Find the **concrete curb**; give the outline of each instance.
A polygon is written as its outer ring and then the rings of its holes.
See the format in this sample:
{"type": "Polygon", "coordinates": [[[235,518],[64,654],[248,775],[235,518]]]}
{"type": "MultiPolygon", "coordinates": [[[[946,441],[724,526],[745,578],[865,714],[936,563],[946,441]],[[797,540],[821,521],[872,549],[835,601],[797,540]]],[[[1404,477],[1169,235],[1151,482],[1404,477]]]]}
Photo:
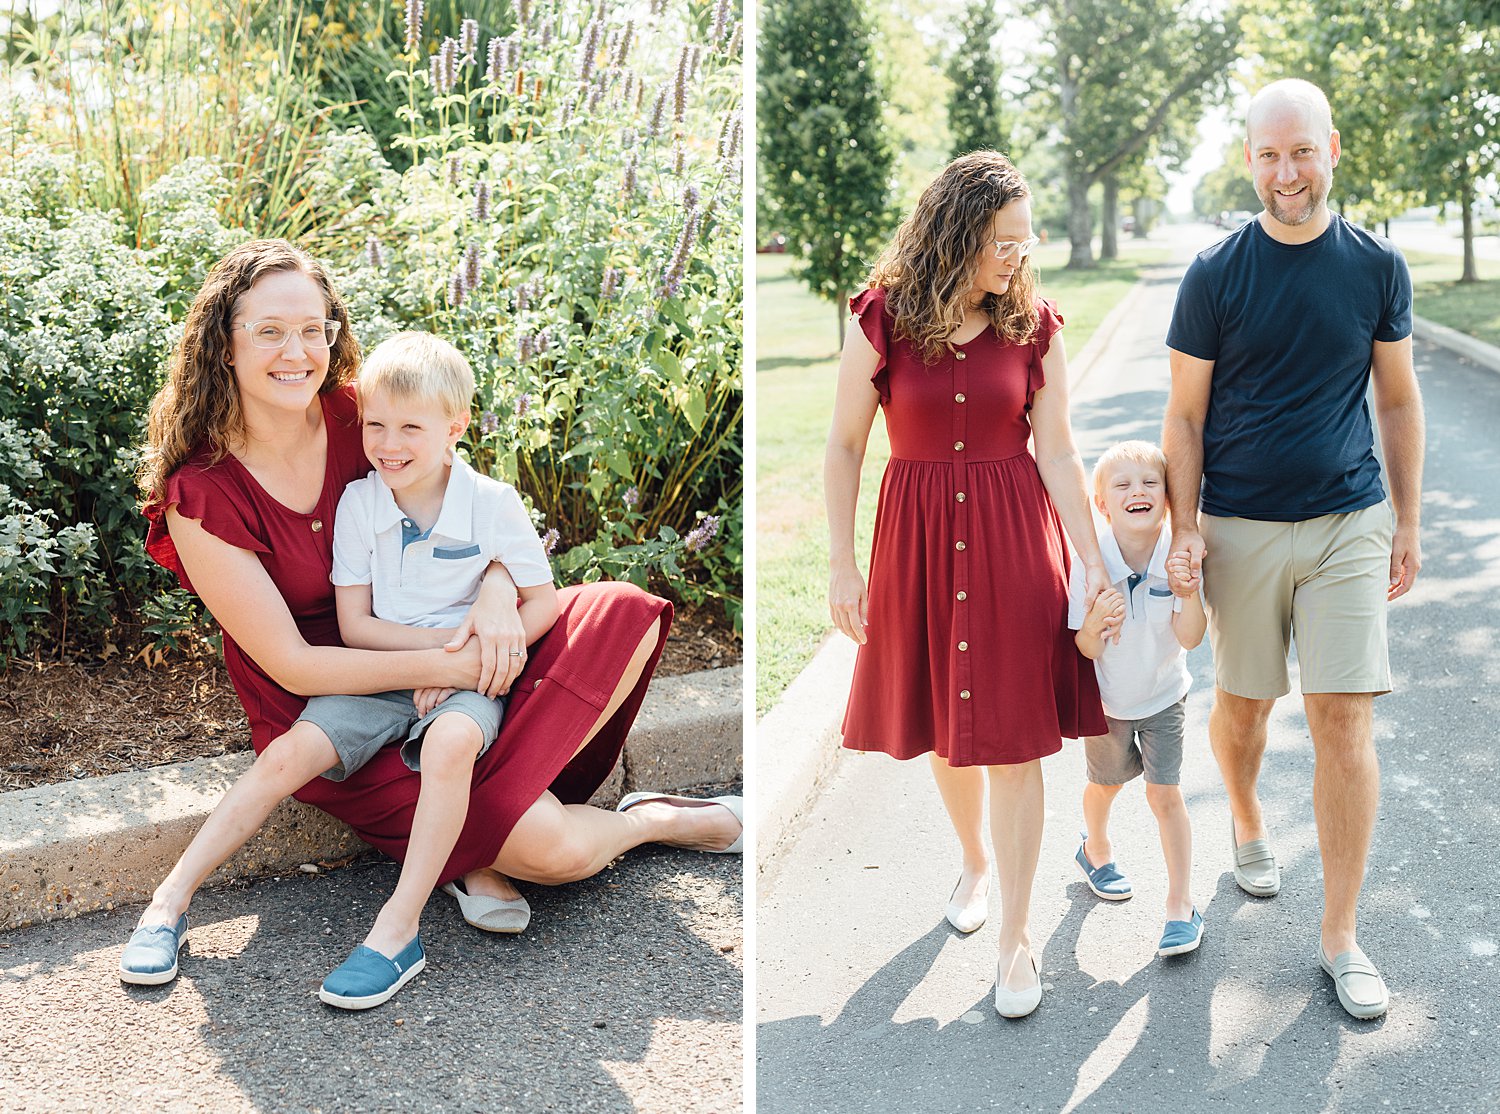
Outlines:
{"type": "Polygon", "coordinates": [[[764,871],[794,829],[797,821],[817,799],[839,753],[842,721],[857,650],[855,642],[836,632],[826,639],[819,651],[757,725],[755,824],[757,874],[764,871]]]}
{"type": "Polygon", "coordinates": [[[1413,315],[1413,332],[1418,339],[1437,344],[1489,370],[1500,372],[1500,348],[1441,324],[1413,315]]]}
{"type": "MultiPolygon", "coordinates": [[[[245,753],[0,794],[0,931],[146,900],[231,783],[250,765],[253,756],[245,753]]],[[[653,681],[618,766],[593,801],[610,807],[625,793],[638,788],[672,790],[701,784],[740,781],[743,775],[742,734],[743,667],[736,666],[653,681]]],[[[291,870],[304,863],[341,859],[366,847],[345,825],[311,807],[290,800],[278,807],[260,833],[209,879],[209,884],[291,870]]]]}

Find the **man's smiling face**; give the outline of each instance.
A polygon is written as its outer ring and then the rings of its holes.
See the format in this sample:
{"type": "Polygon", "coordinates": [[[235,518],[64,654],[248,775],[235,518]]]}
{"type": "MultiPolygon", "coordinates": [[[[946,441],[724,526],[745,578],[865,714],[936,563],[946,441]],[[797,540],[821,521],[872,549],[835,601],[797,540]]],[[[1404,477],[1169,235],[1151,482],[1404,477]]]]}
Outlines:
{"type": "Polygon", "coordinates": [[[1270,217],[1281,224],[1292,227],[1304,224],[1323,213],[1340,150],[1338,131],[1332,129],[1325,135],[1312,113],[1303,106],[1292,102],[1281,102],[1266,106],[1251,120],[1246,152],[1256,191],[1270,217]]]}

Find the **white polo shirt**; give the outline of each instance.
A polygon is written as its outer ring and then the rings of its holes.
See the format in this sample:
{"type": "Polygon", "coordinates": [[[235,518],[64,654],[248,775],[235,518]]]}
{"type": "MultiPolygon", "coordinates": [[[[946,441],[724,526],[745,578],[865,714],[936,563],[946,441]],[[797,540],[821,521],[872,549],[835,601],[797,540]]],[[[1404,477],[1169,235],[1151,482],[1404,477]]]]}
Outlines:
{"type": "Polygon", "coordinates": [[[399,508],[389,488],[373,473],[348,484],[337,507],[334,528],[332,583],[337,586],[372,585],[372,613],[380,619],[409,626],[441,628],[456,627],[477,597],[482,577],[492,560],[502,563],[518,587],[531,587],[553,582],[546,554],[517,491],[510,485],[478,474],[455,454],[438,520],[425,535],[399,508]]]}
{"type": "MultiPolygon", "coordinates": [[[[1168,587],[1165,564],[1170,551],[1170,534],[1164,528],[1144,574],[1136,575],[1126,562],[1111,529],[1100,530],[1099,542],[1108,577],[1126,599],[1126,612],[1118,644],[1108,640],[1095,663],[1104,711],[1109,717],[1120,720],[1138,720],[1156,714],[1182,699],[1192,686],[1185,649],[1179,644],[1171,624],[1173,613],[1181,611],[1181,604],[1168,587]]],[[[1081,561],[1074,559],[1070,575],[1068,626],[1080,630],[1084,620],[1085,570],[1081,561]]]]}

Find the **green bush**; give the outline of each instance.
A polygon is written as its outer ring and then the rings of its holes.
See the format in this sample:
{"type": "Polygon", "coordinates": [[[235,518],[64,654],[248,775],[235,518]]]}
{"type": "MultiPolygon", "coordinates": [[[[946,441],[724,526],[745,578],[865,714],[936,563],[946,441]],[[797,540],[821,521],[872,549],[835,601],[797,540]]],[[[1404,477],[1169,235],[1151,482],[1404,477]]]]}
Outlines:
{"type": "MultiPolygon", "coordinates": [[[[513,482],[529,496],[564,583],[612,577],[667,585],[689,601],[718,600],[739,625],[743,526],[738,34],[727,7],[630,23],[589,6],[534,3],[503,39],[472,44],[472,62],[457,53],[460,29],[424,28],[421,41],[439,42],[440,70],[399,41],[367,44],[366,55],[390,67],[378,76],[402,93],[401,173],[373,137],[358,127],[298,133],[294,166],[265,165],[275,190],[247,186],[244,160],[207,149],[161,164],[139,181],[102,166],[103,151],[84,143],[70,157],[43,153],[45,101],[0,138],[11,158],[0,171],[0,658],[46,649],[48,656],[101,647],[118,620],[165,644],[193,626],[196,611],[141,551],[144,530],[131,477],[145,417],[185,311],[211,263],[246,236],[294,233],[333,264],[364,347],[401,328],[426,328],[457,342],[473,363],[480,388],[465,450],[479,468],[513,482]],[[98,204],[128,195],[128,209],[98,204]]],[[[227,119],[208,98],[198,126],[207,133],[227,119]]],[[[131,89],[164,85],[163,74],[133,74],[131,89]]],[[[243,141],[287,133],[273,117],[243,141]]],[[[269,54],[284,57],[283,32],[269,54]]]]}

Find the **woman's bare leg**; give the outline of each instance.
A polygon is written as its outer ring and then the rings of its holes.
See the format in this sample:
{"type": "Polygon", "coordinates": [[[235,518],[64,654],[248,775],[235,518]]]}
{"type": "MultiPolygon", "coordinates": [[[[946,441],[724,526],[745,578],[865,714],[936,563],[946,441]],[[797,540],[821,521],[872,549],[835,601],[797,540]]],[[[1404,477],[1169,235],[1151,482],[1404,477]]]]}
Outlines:
{"type": "Polygon", "coordinates": [[[990,821],[1002,898],[1002,918],[999,939],[998,959],[1001,976],[1009,990],[1021,990],[1036,984],[1030,960],[1029,908],[1042,838],[1044,818],[1043,776],[1039,759],[1027,763],[986,767],[990,791],[990,821]]]}
{"type": "Polygon", "coordinates": [[[982,767],[951,767],[946,759],[931,751],[929,757],[934,779],[948,816],[958,838],[962,854],[961,876],[951,899],[954,904],[964,906],[987,884],[991,865],[991,856],[984,837],[985,775],[982,767]]]}
{"type": "Polygon", "coordinates": [[[300,721],[269,744],[214,809],[170,872],[155,890],[152,901],[140,918],[140,925],[172,925],[186,911],[193,895],[206,878],[256,833],[277,805],[313,778],[338,765],[338,755],[324,732],[310,722],[300,721]]]}
{"type": "MultiPolygon", "coordinates": [[[[742,827],[726,809],[715,806],[686,807],[660,802],[644,802],[622,814],[585,805],[564,805],[547,792],[520,818],[490,871],[477,871],[465,876],[465,884],[486,885],[493,873],[544,884],[559,884],[590,877],[627,850],[649,841],[694,849],[723,849],[739,836],[742,827]]],[[[581,752],[611,718],[635,688],[660,639],[660,620],[643,636],[608,703],[578,748],[581,752]]]]}

